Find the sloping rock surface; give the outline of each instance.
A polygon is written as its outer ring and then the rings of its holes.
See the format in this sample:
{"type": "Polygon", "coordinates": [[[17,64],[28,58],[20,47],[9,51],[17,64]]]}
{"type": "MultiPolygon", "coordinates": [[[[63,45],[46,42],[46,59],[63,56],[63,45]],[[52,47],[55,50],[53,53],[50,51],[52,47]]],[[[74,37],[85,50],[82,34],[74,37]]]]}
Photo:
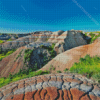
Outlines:
{"type": "Polygon", "coordinates": [[[38,76],[30,78],[28,78],[21,80],[18,81],[10,84],[1,88],[0,89],[0,100],[100,100],[100,84],[95,84],[92,80],[88,79],[87,78],[80,75],[75,74],[68,74],[63,73],[59,74],[51,74],[38,76]]]}
{"type": "Polygon", "coordinates": [[[18,73],[20,69],[22,69],[24,65],[23,61],[24,62],[24,59],[23,56],[24,56],[25,47],[22,47],[18,49],[14,53],[2,59],[2,61],[0,61],[0,77],[6,77],[9,76],[9,73],[15,74],[15,73],[18,73]],[[21,53],[20,57],[18,57],[19,53],[21,53]],[[18,58],[17,57],[18,57],[18,58]]]}
{"type": "Polygon", "coordinates": [[[41,70],[49,70],[50,66],[55,67],[55,71],[53,70],[50,72],[56,73],[57,70],[59,70],[63,72],[64,72],[64,69],[67,68],[69,69],[71,66],[72,68],[72,66],[75,62],[79,62],[79,59],[82,58],[88,54],[89,55],[92,57],[96,55],[100,56],[100,38],[97,39],[93,42],[95,43],[90,44],[77,47],[74,48],[66,51],[65,52],[58,55],[47,64],[43,67],[42,66],[41,70]]]}
{"type": "Polygon", "coordinates": [[[50,46],[52,44],[45,42],[47,43],[36,43],[35,41],[35,43],[28,45],[27,45],[23,47],[18,48],[15,52],[8,56],[2,59],[2,61],[0,61],[0,77],[5,77],[9,76],[9,73],[14,74],[19,72],[20,70],[21,68],[21,70],[26,69],[28,70],[28,68],[34,68],[35,65],[39,68],[43,67],[46,63],[50,61],[52,58],[49,51],[46,49],[39,47],[42,45],[46,46],[50,46]],[[32,51],[31,58],[30,56],[30,61],[24,61],[25,51],[27,49],[31,49],[32,51]]]}

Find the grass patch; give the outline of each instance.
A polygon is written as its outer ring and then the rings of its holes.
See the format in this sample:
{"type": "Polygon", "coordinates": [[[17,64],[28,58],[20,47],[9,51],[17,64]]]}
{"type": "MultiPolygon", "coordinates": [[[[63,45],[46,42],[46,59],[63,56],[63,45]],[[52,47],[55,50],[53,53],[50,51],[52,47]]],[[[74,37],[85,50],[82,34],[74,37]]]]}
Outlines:
{"type": "Polygon", "coordinates": [[[59,71],[58,69],[57,73],[61,73],[60,69],[59,71]]]}
{"type": "Polygon", "coordinates": [[[2,40],[0,40],[0,43],[4,43],[4,41],[2,40]]]}
{"type": "Polygon", "coordinates": [[[0,78],[0,89],[3,85],[4,86],[12,82],[14,82],[22,79],[31,77],[39,75],[49,74],[50,72],[46,70],[47,71],[43,71],[41,70],[36,72],[29,69],[30,70],[22,70],[24,71],[20,70],[19,73],[13,75],[11,74],[10,73],[9,77],[5,78],[6,77],[0,78]]]}
{"type": "Polygon", "coordinates": [[[0,54],[0,61],[4,58],[16,51],[16,49],[12,49],[12,50],[2,52],[1,50],[0,54]]]}
{"type": "Polygon", "coordinates": [[[6,41],[12,41],[11,38],[6,41]]]}
{"type": "Polygon", "coordinates": [[[74,63],[74,65],[70,68],[70,72],[78,73],[81,74],[86,75],[89,79],[90,77],[94,78],[94,79],[99,81],[100,79],[100,57],[96,56],[95,57],[91,57],[88,55],[87,54],[84,58],[80,58],[80,62],[78,63],[74,63]]]}

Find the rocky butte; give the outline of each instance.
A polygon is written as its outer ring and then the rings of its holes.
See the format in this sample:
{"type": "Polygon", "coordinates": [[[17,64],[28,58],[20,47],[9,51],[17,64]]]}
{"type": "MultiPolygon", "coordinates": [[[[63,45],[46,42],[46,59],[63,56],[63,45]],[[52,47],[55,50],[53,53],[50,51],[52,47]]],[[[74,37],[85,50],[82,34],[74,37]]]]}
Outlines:
{"type": "MultiPolygon", "coordinates": [[[[72,67],[74,63],[79,62],[79,59],[84,57],[88,54],[91,57],[97,56],[100,57],[100,40],[99,33],[94,35],[91,32],[91,34],[84,34],[80,31],[76,30],[72,30],[64,31],[60,30],[60,31],[53,32],[49,31],[39,31],[31,33],[21,35],[13,34],[4,34],[0,35],[0,40],[4,41],[0,45],[0,52],[1,56],[7,52],[13,49],[16,49],[16,51],[9,55],[3,58],[0,62],[0,81],[3,81],[3,79],[7,79],[9,80],[9,84],[5,84],[5,87],[3,82],[0,83],[1,88],[0,89],[0,100],[100,100],[100,83],[95,81],[91,78],[87,78],[87,77],[76,73],[64,72],[64,69],[67,68],[68,70],[72,67]],[[44,75],[38,74],[36,74],[33,78],[29,76],[25,78],[26,77],[19,79],[21,80],[16,81],[19,76],[15,77],[14,75],[16,75],[20,72],[26,70],[27,73],[31,68],[30,74],[31,72],[31,76],[33,75],[31,71],[35,68],[36,68],[35,72],[38,73],[38,71],[49,71],[49,74],[44,75]],[[89,43],[92,39],[93,36],[94,41],[93,42],[89,44],[89,43]],[[62,72],[63,73],[57,73],[58,70],[62,72]],[[53,70],[50,70],[51,66],[53,70]]],[[[22,75],[22,76],[26,75],[25,73],[20,75],[22,75]]]]}

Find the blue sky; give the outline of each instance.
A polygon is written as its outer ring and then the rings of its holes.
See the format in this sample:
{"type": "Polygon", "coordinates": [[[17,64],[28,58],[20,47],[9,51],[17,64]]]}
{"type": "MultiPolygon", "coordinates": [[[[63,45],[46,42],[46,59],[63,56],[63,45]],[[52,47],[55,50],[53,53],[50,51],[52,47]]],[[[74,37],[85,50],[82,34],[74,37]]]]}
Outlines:
{"type": "Polygon", "coordinates": [[[36,31],[41,31],[46,30],[53,31],[64,30],[64,31],[73,29],[77,30],[92,31],[100,31],[100,0],[0,0],[0,32],[11,33],[24,33],[36,31]]]}

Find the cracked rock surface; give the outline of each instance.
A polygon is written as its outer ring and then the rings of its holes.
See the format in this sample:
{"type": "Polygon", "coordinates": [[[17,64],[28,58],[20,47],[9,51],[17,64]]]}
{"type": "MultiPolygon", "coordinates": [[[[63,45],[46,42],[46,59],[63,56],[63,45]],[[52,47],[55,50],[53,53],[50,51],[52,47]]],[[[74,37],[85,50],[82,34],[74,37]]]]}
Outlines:
{"type": "Polygon", "coordinates": [[[5,86],[1,88],[0,89],[0,100],[100,100],[100,84],[97,84],[90,79],[88,79],[85,77],[84,76],[70,73],[69,74],[65,73],[60,73],[58,74],[54,74],[42,75],[33,77],[20,80],[16,82],[14,82],[5,86]]]}

